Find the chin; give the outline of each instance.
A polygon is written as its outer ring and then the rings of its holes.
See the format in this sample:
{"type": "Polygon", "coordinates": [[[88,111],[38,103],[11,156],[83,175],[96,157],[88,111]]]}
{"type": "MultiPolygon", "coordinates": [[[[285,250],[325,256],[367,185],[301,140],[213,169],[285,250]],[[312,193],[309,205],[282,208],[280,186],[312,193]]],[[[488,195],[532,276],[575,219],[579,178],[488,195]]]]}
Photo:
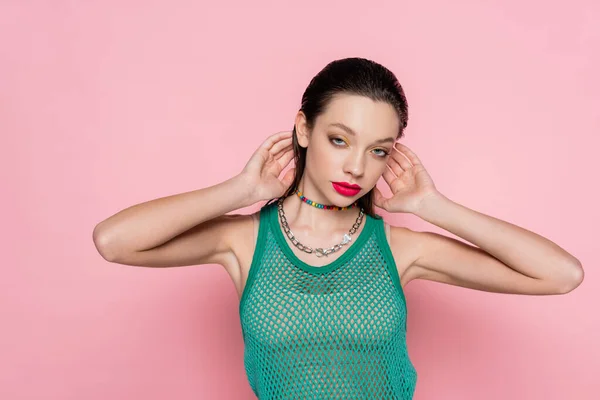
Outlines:
{"type": "Polygon", "coordinates": [[[328,203],[335,205],[339,207],[347,207],[351,205],[364,197],[370,193],[368,192],[367,192],[363,194],[359,194],[355,196],[349,197],[339,194],[336,191],[336,198],[339,200],[328,203]]]}

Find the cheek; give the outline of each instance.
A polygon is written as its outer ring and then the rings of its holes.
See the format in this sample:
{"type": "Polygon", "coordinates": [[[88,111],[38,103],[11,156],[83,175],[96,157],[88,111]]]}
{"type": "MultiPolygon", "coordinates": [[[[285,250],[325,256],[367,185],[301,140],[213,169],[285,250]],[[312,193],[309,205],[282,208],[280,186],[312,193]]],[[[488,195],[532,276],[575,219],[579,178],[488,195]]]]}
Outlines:
{"type": "Polygon", "coordinates": [[[305,167],[307,171],[306,171],[313,179],[317,179],[319,176],[323,176],[322,172],[324,172],[327,168],[325,159],[319,152],[309,148],[306,154],[306,162],[305,167]]]}
{"type": "Polygon", "coordinates": [[[343,152],[332,151],[324,145],[322,146],[316,146],[313,148],[311,148],[307,154],[307,163],[310,159],[310,165],[319,171],[324,172],[338,170],[342,168],[344,162],[343,157],[343,152]]]}
{"type": "Polygon", "coordinates": [[[374,169],[378,171],[376,172],[380,175],[381,175],[386,171],[388,167],[387,166],[389,162],[389,156],[382,159],[378,160],[375,161],[376,165],[374,169]]]}
{"type": "Polygon", "coordinates": [[[377,181],[381,178],[383,174],[387,169],[386,163],[384,162],[377,162],[376,165],[373,165],[371,170],[370,179],[373,183],[373,185],[375,185],[377,181]]]}

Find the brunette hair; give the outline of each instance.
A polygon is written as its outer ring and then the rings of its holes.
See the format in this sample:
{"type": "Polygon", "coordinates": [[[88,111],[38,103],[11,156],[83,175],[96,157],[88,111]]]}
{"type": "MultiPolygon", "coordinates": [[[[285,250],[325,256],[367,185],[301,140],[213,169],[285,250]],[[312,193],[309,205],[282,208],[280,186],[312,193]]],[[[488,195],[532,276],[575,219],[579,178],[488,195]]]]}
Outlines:
{"type": "MultiPolygon", "coordinates": [[[[397,139],[402,137],[408,121],[408,106],[403,89],[395,75],[385,67],[373,61],[363,58],[354,57],[335,60],[326,65],[310,82],[303,95],[300,109],[305,115],[308,128],[311,132],[318,116],[325,112],[328,105],[336,95],[341,94],[358,95],[367,97],[373,100],[388,103],[396,110],[400,123],[397,139]]],[[[295,124],[293,130],[293,144],[295,171],[293,182],[281,197],[269,200],[265,205],[294,194],[297,189],[305,168],[306,154],[306,148],[301,147],[298,142],[295,124]]],[[[363,208],[365,212],[374,218],[378,218],[373,209],[373,189],[358,199],[358,206],[363,208]]]]}

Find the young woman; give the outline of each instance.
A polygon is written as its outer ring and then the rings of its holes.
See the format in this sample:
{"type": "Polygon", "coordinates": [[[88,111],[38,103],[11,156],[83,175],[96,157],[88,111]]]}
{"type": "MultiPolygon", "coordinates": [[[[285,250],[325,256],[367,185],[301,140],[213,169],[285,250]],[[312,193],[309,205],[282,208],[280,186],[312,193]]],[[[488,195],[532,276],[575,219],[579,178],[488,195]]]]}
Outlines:
{"type": "Polygon", "coordinates": [[[424,279],[490,292],[538,295],[565,294],[580,285],[584,275],[579,260],[549,240],[530,231],[457,204],[440,193],[417,155],[399,142],[407,123],[407,104],[403,89],[392,72],[377,63],[359,57],[332,61],[312,79],[303,96],[293,130],[271,135],[254,153],[240,174],[215,186],[161,198],[129,207],[99,223],[94,230],[94,241],[100,254],[110,262],[136,266],[163,267],[221,263],[230,275],[240,297],[239,309],[245,347],[244,362],[250,386],[260,399],[358,398],[412,399],[417,376],[406,349],[406,304],[403,290],[410,280],[424,279]],[[419,232],[389,224],[373,211],[373,204],[391,213],[412,213],[474,244],[469,244],[431,232],[419,232]],[[269,199],[259,211],[251,215],[226,213],[269,199]],[[390,187],[393,196],[386,199],[375,186],[381,176],[390,187]],[[295,167],[279,177],[293,159],[295,167]]]}

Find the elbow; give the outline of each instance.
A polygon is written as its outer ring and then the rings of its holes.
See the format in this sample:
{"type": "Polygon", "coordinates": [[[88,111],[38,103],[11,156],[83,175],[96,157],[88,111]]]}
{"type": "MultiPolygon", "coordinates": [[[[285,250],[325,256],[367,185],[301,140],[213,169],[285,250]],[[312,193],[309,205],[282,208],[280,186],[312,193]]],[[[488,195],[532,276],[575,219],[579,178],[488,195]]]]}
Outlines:
{"type": "Polygon", "coordinates": [[[116,254],[111,248],[109,237],[100,227],[100,224],[97,224],[93,231],[93,242],[97,251],[106,261],[111,262],[116,262],[116,254]]]}
{"type": "Polygon", "coordinates": [[[581,263],[577,260],[575,264],[569,266],[570,274],[570,278],[561,284],[560,294],[566,294],[572,291],[581,285],[584,279],[585,274],[581,263]]]}

